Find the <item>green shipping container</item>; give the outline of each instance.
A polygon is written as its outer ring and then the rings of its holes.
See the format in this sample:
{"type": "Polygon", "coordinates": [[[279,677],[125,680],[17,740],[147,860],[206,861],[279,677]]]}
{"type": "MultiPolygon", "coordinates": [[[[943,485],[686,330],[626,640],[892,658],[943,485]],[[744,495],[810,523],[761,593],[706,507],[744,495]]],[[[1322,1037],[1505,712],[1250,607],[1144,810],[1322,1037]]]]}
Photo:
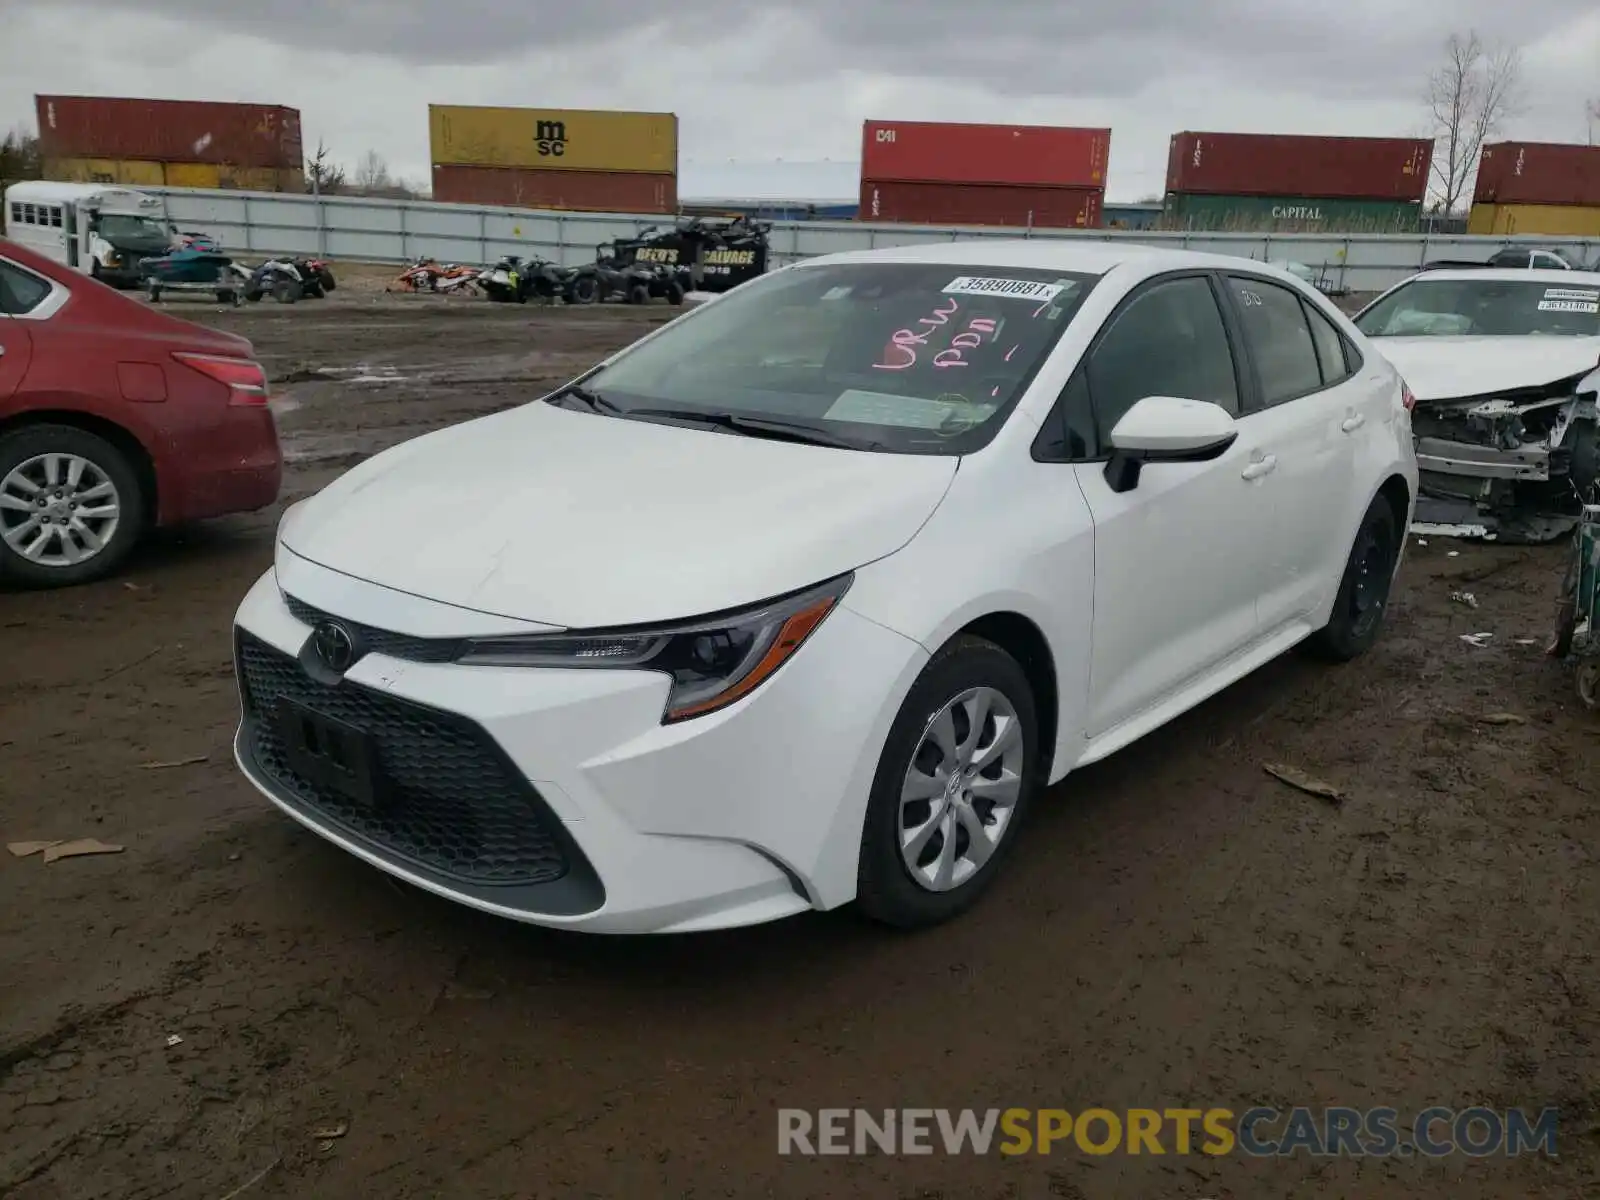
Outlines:
{"type": "Polygon", "coordinates": [[[1161,228],[1169,230],[1236,232],[1405,234],[1419,232],[1421,204],[1391,200],[1359,200],[1334,198],[1282,197],[1168,193],[1165,198],[1161,228]]]}

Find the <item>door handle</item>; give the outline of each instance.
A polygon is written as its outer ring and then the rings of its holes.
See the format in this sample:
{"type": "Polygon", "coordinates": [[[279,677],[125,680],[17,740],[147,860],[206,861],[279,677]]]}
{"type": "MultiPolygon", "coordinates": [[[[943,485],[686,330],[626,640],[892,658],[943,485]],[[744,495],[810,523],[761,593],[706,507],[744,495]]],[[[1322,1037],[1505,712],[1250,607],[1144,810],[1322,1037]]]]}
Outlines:
{"type": "Polygon", "coordinates": [[[1241,473],[1243,479],[1252,480],[1263,477],[1276,469],[1276,457],[1272,455],[1267,455],[1249,463],[1241,473]]]}
{"type": "Polygon", "coordinates": [[[1365,422],[1365,416],[1361,414],[1351,414],[1342,421],[1340,427],[1343,432],[1350,433],[1361,427],[1365,422]]]}

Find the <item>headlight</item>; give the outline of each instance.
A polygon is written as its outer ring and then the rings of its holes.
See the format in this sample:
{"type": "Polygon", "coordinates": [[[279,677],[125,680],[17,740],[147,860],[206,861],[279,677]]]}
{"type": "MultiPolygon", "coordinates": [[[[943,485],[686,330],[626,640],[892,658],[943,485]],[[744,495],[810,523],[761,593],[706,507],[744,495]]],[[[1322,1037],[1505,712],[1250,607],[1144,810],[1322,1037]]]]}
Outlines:
{"type": "Polygon", "coordinates": [[[663,672],[673,680],[662,720],[671,723],[711,713],[748,695],[788,660],[837,605],[854,577],[847,574],[806,591],[727,615],[671,625],[470,640],[457,661],[464,664],[530,667],[639,669],[663,672]]]}

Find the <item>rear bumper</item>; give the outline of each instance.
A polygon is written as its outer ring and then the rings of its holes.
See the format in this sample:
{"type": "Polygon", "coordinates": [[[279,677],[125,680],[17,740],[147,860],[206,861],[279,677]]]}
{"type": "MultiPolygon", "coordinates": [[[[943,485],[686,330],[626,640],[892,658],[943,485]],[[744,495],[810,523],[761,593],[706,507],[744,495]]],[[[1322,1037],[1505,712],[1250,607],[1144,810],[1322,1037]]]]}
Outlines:
{"type": "Polygon", "coordinates": [[[283,478],[283,459],[274,419],[266,408],[230,408],[228,417],[211,428],[198,431],[185,440],[166,473],[170,486],[160,487],[161,502],[158,523],[166,525],[259,510],[277,501],[283,478]]]}

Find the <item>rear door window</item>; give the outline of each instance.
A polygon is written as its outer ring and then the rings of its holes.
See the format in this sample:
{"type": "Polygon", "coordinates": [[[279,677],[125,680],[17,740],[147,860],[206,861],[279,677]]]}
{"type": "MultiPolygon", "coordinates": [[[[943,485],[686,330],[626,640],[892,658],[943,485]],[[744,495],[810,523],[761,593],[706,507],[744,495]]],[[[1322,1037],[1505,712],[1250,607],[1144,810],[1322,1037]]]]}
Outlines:
{"type": "Polygon", "coordinates": [[[49,282],[0,259],[0,314],[7,316],[24,316],[40,306],[53,290],[49,282]]]}
{"type": "Polygon", "coordinates": [[[1260,381],[1262,406],[1268,407],[1301,397],[1323,387],[1323,370],[1307,317],[1298,294],[1287,287],[1255,277],[1229,276],[1229,286],[1260,381]]]}

